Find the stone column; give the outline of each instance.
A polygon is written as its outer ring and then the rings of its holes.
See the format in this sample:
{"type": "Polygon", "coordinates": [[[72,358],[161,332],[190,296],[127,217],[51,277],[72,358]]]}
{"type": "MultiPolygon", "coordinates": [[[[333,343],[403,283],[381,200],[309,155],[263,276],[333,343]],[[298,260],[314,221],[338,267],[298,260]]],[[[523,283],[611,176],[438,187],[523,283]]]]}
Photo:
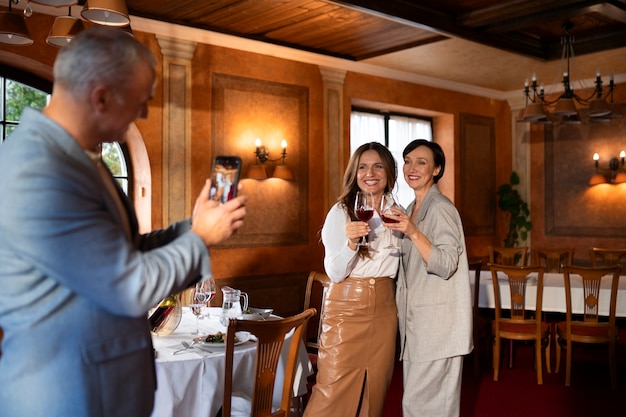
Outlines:
{"type": "Polygon", "coordinates": [[[163,174],[162,180],[163,202],[163,221],[164,225],[183,219],[191,214],[193,197],[191,193],[191,93],[192,89],[191,60],[195,51],[196,43],[173,39],[156,35],[163,57],[163,136],[162,140],[163,174]]]}
{"type": "Polygon", "coordinates": [[[343,105],[343,87],[346,71],[324,67],[320,67],[320,71],[323,78],[324,86],[324,141],[325,149],[324,158],[326,169],[324,175],[325,192],[324,197],[324,205],[326,209],[330,208],[341,192],[342,188],[344,150],[343,125],[344,110],[343,105]]]}

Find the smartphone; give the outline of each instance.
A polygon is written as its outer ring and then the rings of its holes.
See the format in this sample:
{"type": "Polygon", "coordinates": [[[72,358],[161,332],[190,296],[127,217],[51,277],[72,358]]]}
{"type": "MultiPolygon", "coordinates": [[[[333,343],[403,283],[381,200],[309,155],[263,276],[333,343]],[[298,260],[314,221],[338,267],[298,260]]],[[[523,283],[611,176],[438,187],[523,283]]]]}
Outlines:
{"type": "Polygon", "coordinates": [[[241,159],[237,156],[218,156],[214,158],[211,177],[211,186],[209,198],[219,202],[224,203],[236,197],[241,168],[241,159]]]}

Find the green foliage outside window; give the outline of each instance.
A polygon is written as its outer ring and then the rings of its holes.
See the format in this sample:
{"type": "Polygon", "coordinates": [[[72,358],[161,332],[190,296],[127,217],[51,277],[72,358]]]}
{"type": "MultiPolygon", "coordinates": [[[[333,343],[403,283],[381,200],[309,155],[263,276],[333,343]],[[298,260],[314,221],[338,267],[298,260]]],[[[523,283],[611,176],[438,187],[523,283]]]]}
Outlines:
{"type": "MultiPolygon", "coordinates": [[[[4,116],[0,123],[4,128],[4,135],[0,138],[0,142],[10,135],[18,126],[23,112],[26,107],[30,107],[39,110],[43,110],[48,102],[48,93],[45,92],[11,79],[0,77],[0,117],[4,116]],[[1,90],[4,84],[4,100],[2,100],[1,90]],[[3,103],[5,112],[1,111],[3,103]]],[[[128,194],[129,183],[128,172],[125,157],[123,151],[118,143],[104,143],[102,147],[102,155],[103,161],[108,167],[124,191],[128,194]]],[[[0,135],[3,129],[0,126],[0,135]]]]}
{"type": "Polygon", "coordinates": [[[11,122],[18,122],[25,107],[30,107],[41,110],[47,105],[47,95],[46,93],[25,85],[12,80],[6,79],[6,116],[5,120],[11,122]]]}

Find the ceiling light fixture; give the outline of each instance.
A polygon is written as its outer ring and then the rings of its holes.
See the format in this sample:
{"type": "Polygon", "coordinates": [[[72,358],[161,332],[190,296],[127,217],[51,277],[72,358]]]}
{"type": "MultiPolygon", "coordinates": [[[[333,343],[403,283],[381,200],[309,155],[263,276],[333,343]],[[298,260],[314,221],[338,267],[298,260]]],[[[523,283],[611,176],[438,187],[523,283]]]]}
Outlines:
{"type": "MultiPolygon", "coordinates": [[[[79,33],[85,29],[84,21],[77,17],[73,17],[71,13],[71,6],[77,4],[77,0],[27,0],[22,13],[13,12],[12,4],[17,5],[21,0],[9,0],[9,11],[0,11],[0,44],[17,45],[23,46],[32,44],[33,40],[30,35],[24,17],[31,17],[33,13],[32,3],[56,8],[68,6],[69,10],[68,16],[57,16],[46,39],[46,43],[53,46],[62,47],[66,45],[79,33]]],[[[132,30],[125,0],[90,0],[83,8],[81,14],[85,19],[99,25],[116,27],[134,37],[132,30]]]]}
{"type": "Polygon", "coordinates": [[[68,16],[60,16],[56,17],[52,27],[46,40],[47,43],[54,46],[62,47],[66,45],[79,33],[85,28],[82,20],[71,16],[71,8],[70,6],[68,16]]]}
{"type": "Polygon", "coordinates": [[[130,24],[130,19],[125,1],[123,0],[88,0],[85,5],[81,13],[82,17],[89,21],[100,25],[122,27],[130,24]]]}
{"type": "Polygon", "coordinates": [[[524,90],[527,105],[518,118],[518,122],[528,122],[536,124],[544,124],[558,121],[564,124],[581,124],[581,113],[586,114],[590,121],[609,121],[613,118],[623,117],[621,105],[613,102],[613,93],[615,86],[612,73],[610,76],[608,89],[605,93],[599,68],[596,72],[595,88],[593,93],[588,97],[582,97],[574,91],[571,80],[570,61],[574,59],[574,52],[573,48],[574,38],[570,31],[573,27],[572,22],[567,22],[562,26],[566,34],[560,39],[563,45],[562,60],[566,62],[566,68],[564,72],[562,82],[565,91],[556,99],[551,101],[546,98],[543,83],[538,87],[536,74],[533,73],[530,84],[526,79],[524,90]],[[583,113],[578,110],[577,105],[587,107],[583,113]],[[606,101],[610,97],[610,103],[606,101]]]}
{"type": "Polygon", "coordinates": [[[16,13],[12,11],[12,3],[17,4],[20,0],[9,0],[8,5],[8,11],[4,11],[0,12],[0,43],[11,45],[30,45],[34,42],[27,28],[24,16],[21,14],[16,13]]]}

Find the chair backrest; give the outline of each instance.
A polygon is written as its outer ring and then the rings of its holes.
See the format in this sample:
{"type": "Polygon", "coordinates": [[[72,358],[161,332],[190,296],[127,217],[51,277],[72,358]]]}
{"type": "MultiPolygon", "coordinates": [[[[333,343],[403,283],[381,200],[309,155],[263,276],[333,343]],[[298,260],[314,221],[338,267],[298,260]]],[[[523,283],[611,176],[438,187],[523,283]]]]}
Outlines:
{"type": "Polygon", "coordinates": [[[229,320],[226,339],[225,354],[224,402],[222,410],[222,417],[231,417],[233,359],[235,339],[235,333],[239,331],[247,331],[256,337],[258,345],[253,386],[254,390],[252,400],[251,417],[269,416],[274,417],[288,417],[290,412],[290,406],[298,356],[303,331],[308,320],[317,313],[315,309],[308,309],[299,314],[279,320],[255,321],[233,319],[229,320]],[[294,329],[289,348],[287,363],[286,363],[280,408],[272,414],[272,403],[275,380],[285,338],[292,329],[294,329]]]}
{"type": "Polygon", "coordinates": [[[543,294],[543,277],[545,268],[537,265],[533,266],[510,266],[495,264],[490,264],[494,292],[496,328],[498,328],[499,323],[504,320],[519,323],[536,323],[539,331],[541,324],[541,318],[543,294]],[[531,316],[526,314],[526,287],[532,273],[537,273],[536,296],[534,314],[531,316]],[[510,294],[510,317],[503,317],[502,312],[502,306],[500,288],[498,276],[499,271],[506,279],[510,294]]]}
{"type": "Polygon", "coordinates": [[[319,349],[318,337],[321,332],[321,318],[324,312],[324,300],[329,286],[332,281],[326,274],[314,271],[309,273],[305,294],[304,309],[315,308],[319,313],[308,321],[305,334],[305,344],[307,348],[319,349]]]}
{"type": "Polygon", "coordinates": [[[598,323],[599,319],[599,305],[601,281],[604,276],[609,275],[611,280],[611,286],[609,310],[609,324],[613,326],[615,325],[617,291],[619,282],[621,268],[620,264],[611,266],[590,267],[574,266],[568,266],[564,267],[564,279],[566,295],[566,321],[571,323],[573,314],[572,309],[571,282],[574,274],[582,277],[583,299],[583,310],[582,321],[586,323],[598,323]]]}
{"type": "Polygon", "coordinates": [[[626,266],[626,248],[606,248],[592,247],[590,250],[591,265],[594,267],[601,266],[611,266],[621,264],[626,266]]]}
{"type": "Polygon", "coordinates": [[[493,264],[506,265],[526,266],[528,263],[528,247],[502,247],[488,246],[489,259],[489,263],[493,264]]]}
{"type": "Polygon", "coordinates": [[[573,264],[574,251],[576,250],[572,247],[556,248],[540,247],[532,248],[531,261],[533,265],[540,265],[545,267],[547,272],[562,272],[562,266],[573,264]]]}

